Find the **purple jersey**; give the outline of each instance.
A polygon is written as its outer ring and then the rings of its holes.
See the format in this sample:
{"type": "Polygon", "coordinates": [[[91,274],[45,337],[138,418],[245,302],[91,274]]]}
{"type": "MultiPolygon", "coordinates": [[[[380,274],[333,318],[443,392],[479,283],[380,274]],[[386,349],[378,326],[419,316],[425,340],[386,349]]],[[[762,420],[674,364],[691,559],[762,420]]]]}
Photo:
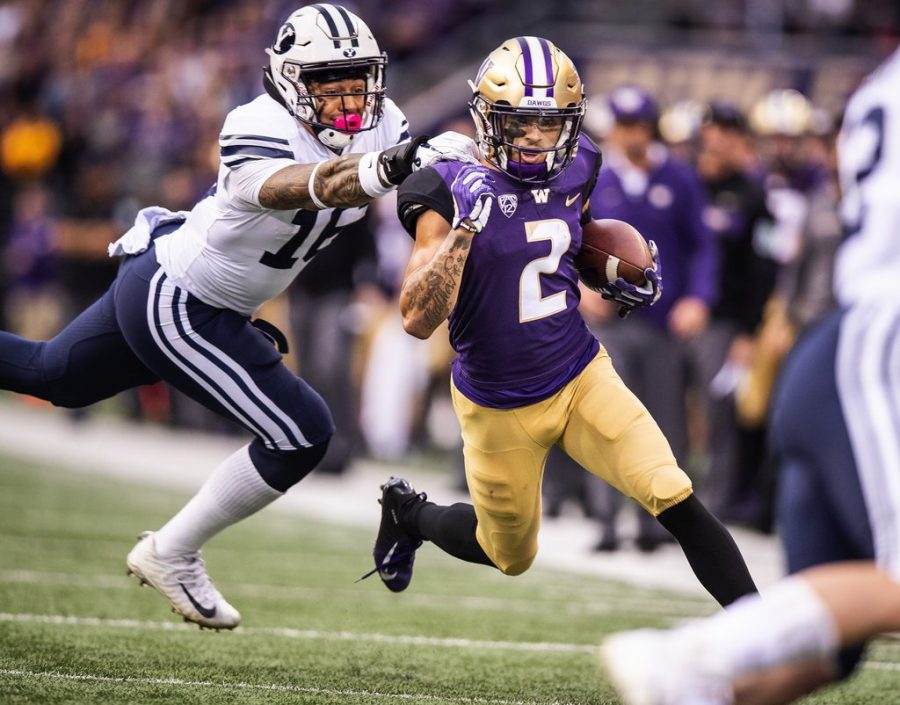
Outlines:
{"type": "MultiPolygon", "coordinates": [[[[452,366],[454,383],[465,396],[484,407],[509,408],[524,406],[549,397],[578,375],[596,354],[599,346],[578,312],[579,299],[578,276],[572,260],[581,246],[581,223],[586,199],[593,185],[600,162],[599,150],[583,136],[575,161],[557,178],[545,184],[524,184],[496,171],[496,196],[486,228],[475,236],[464,270],[456,306],[449,317],[450,343],[458,354],[452,366]]],[[[415,218],[423,207],[437,211],[450,222],[454,216],[450,186],[462,163],[442,162],[413,175],[399,188],[398,209],[406,228],[414,233],[415,218]]]]}

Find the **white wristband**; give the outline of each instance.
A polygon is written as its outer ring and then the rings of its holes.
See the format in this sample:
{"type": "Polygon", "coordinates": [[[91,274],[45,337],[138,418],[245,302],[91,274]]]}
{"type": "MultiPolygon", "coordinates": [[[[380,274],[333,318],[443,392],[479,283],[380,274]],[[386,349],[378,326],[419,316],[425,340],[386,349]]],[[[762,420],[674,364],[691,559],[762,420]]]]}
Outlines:
{"type": "Polygon", "coordinates": [[[326,204],[319,199],[315,191],[315,177],[318,170],[324,162],[319,161],[315,166],[310,175],[308,183],[308,192],[311,199],[318,208],[323,210],[330,208],[326,204]]]}
{"type": "Polygon", "coordinates": [[[365,193],[374,198],[382,196],[396,188],[392,185],[384,186],[378,174],[378,157],[381,152],[370,152],[363,155],[359,162],[358,169],[358,176],[360,185],[365,193]]]}

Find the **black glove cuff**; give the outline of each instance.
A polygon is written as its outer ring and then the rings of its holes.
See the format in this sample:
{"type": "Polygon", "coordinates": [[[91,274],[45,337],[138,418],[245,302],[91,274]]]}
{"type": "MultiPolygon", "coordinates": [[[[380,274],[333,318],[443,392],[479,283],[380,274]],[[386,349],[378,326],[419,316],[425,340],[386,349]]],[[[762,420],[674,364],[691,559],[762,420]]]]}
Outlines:
{"type": "Polygon", "coordinates": [[[413,171],[415,156],[416,152],[421,145],[428,140],[430,136],[423,135],[414,138],[408,142],[383,150],[378,157],[379,177],[389,184],[396,186],[400,185],[413,171]]]}

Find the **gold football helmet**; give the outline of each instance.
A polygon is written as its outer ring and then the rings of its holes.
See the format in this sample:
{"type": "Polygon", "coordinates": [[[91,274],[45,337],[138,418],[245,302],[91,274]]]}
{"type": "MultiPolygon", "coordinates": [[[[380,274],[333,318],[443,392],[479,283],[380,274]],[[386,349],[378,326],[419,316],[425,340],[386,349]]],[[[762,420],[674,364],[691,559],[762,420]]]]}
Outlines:
{"type": "Polygon", "coordinates": [[[807,133],[811,127],[813,112],[812,104],[804,95],[794,89],[772,90],[754,105],[750,114],[750,121],[753,128],[758,134],[765,136],[781,135],[791,137],[798,137],[807,133]]]}
{"type": "Polygon", "coordinates": [[[546,39],[528,36],[509,39],[490,54],[480,67],[475,82],[469,82],[474,95],[469,105],[476,128],[479,145],[485,160],[521,182],[547,182],[559,175],[574,159],[585,109],[583,86],[573,63],[560,49],[546,39]],[[541,137],[531,140],[524,138],[527,129],[533,131],[536,126],[541,137]]]}

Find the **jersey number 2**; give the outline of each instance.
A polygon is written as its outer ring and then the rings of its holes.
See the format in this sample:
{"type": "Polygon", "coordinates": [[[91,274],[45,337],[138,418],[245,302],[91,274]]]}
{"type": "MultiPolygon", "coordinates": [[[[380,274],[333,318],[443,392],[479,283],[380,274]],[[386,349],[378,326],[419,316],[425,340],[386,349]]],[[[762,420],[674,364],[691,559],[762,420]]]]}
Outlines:
{"type": "Polygon", "coordinates": [[[550,316],[567,309],[566,291],[560,291],[543,297],[540,275],[556,273],[560,260],[568,250],[571,243],[571,236],[568,225],[564,220],[555,219],[525,222],[526,238],[529,242],[549,240],[552,248],[548,255],[530,261],[523,270],[519,282],[519,321],[523,323],[550,316]]]}

